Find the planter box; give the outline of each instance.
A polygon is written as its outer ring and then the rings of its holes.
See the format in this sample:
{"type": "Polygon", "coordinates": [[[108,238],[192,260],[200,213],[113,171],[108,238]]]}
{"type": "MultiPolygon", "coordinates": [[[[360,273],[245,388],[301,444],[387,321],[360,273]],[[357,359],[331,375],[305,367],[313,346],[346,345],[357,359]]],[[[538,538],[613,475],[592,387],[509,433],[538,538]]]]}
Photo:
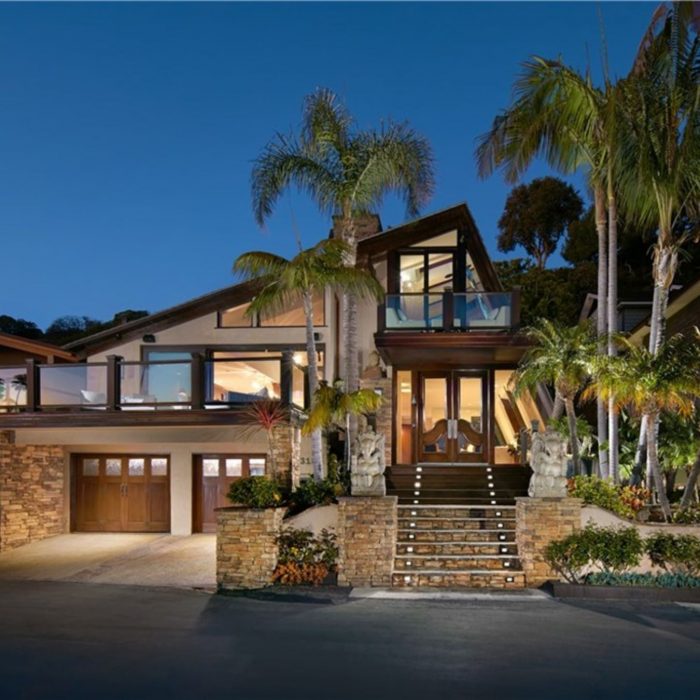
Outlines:
{"type": "Polygon", "coordinates": [[[631,586],[600,586],[584,584],[574,584],[559,582],[552,583],[554,597],[563,599],[614,600],[648,601],[653,602],[687,602],[700,603],[700,588],[674,588],[631,586]]]}

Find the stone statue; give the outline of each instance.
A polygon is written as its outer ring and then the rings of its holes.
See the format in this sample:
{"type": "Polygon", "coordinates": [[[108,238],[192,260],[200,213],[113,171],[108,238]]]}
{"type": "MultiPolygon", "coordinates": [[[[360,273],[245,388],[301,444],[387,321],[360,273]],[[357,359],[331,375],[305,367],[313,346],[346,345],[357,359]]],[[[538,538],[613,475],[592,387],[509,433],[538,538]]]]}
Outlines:
{"type": "Polygon", "coordinates": [[[386,496],[386,486],[384,477],[385,463],[384,453],[385,447],[385,436],[376,433],[371,426],[367,426],[356,438],[354,454],[351,460],[351,493],[355,496],[386,496]]]}
{"type": "Polygon", "coordinates": [[[554,497],[563,498],[567,496],[566,477],[568,460],[566,451],[567,441],[560,433],[548,427],[544,432],[536,432],[532,433],[531,462],[531,467],[533,471],[527,494],[531,497],[554,497]]]}

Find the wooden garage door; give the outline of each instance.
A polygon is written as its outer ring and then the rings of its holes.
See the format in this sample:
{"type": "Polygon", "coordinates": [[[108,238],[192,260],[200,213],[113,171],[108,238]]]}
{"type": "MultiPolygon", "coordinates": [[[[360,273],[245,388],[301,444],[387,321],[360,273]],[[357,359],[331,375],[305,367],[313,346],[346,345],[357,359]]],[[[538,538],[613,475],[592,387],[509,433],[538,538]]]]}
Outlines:
{"type": "Polygon", "coordinates": [[[232,505],[226,496],[231,483],[242,477],[265,475],[266,459],[265,454],[256,454],[248,455],[234,454],[220,455],[198,455],[194,456],[193,475],[193,531],[198,532],[216,532],[216,519],[215,508],[232,505]]]}
{"type": "Polygon", "coordinates": [[[73,457],[74,492],[73,526],[76,531],[101,532],[170,532],[170,517],[169,458],[164,455],[110,455],[77,455],[73,457]]]}

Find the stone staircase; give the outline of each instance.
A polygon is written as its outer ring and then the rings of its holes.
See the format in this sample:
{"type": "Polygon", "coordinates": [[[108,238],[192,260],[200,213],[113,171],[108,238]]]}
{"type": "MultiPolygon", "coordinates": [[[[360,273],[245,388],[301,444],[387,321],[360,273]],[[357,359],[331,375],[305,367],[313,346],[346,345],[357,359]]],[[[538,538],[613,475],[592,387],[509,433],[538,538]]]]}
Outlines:
{"type": "Polygon", "coordinates": [[[388,493],[399,496],[397,544],[391,585],[399,587],[460,587],[501,589],[524,588],[525,578],[520,566],[515,538],[515,497],[526,494],[529,471],[522,467],[420,466],[392,468],[387,475],[388,493]]]}

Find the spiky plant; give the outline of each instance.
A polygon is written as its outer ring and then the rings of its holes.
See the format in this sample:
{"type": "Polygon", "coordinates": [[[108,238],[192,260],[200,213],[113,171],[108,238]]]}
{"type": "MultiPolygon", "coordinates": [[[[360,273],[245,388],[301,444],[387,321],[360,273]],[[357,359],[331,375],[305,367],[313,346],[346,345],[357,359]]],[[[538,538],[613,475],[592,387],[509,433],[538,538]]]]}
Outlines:
{"type": "Polygon", "coordinates": [[[245,406],[240,413],[246,427],[248,432],[253,432],[262,429],[266,434],[268,442],[268,451],[271,477],[277,481],[278,472],[275,454],[276,443],[275,430],[281,426],[289,425],[290,421],[289,408],[277,399],[258,399],[245,406]]]}

